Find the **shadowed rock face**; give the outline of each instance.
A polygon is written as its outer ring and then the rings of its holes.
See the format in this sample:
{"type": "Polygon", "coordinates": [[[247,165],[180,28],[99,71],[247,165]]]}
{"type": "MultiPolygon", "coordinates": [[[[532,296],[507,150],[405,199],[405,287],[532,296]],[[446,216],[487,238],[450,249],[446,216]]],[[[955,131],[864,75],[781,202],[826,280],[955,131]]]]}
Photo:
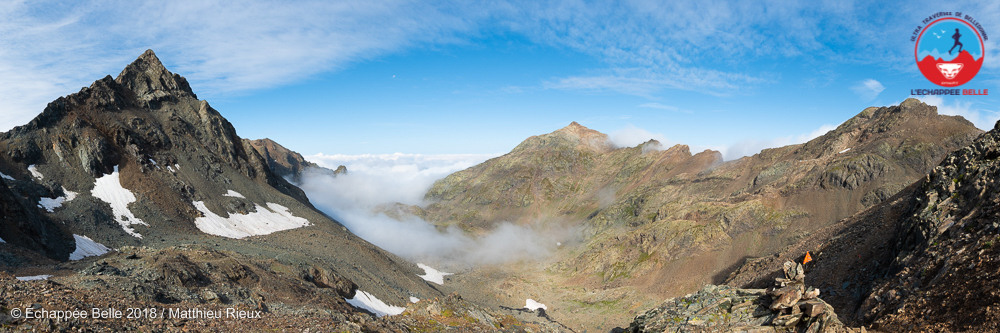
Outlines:
{"type": "Polygon", "coordinates": [[[289,180],[293,183],[300,184],[302,180],[302,174],[307,169],[314,169],[325,174],[329,174],[334,176],[346,173],[347,171],[346,167],[342,165],[335,170],[330,170],[308,161],[303,158],[301,154],[286,148],[271,139],[267,138],[249,141],[249,143],[267,162],[270,169],[279,176],[289,180]]]}
{"type": "Polygon", "coordinates": [[[961,117],[937,115],[936,108],[910,98],[897,106],[867,108],[831,131],[806,143],[764,150],[758,154],[727,162],[715,150],[692,154],[687,146],[662,147],[654,140],[632,148],[611,148],[603,135],[575,124],[548,134],[528,138],[509,153],[441,179],[426,193],[430,205],[410,209],[412,213],[440,225],[456,225],[468,230],[488,230],[505,221],[528,225],[561,225],[586,229],[584,243],[560,256],[553,269],[570,277],[572,282],[590,288],[635,288],[643,295],[662,297],[683,295],[708,283],[719,284],[748,257],[768,256],[809,235],[870,206],[877,205],[927,173],[949,153],[968,144],[983,132],[961,117]]]}
{"type": "Polygon", "coordinates": [[[199,101],[184,78],[167,70],[153,52],[148,50],[115,77],[107,76],[73,94],[54,100],[32,121],[0,135],[0,172],[15,179],[0,183],[0,236],[10,245],[44,252],[54,258],[65,260],[74,249],[72,234],[80,234],[113,248],[124,246],[166,246],[201,242],[249,255],[278,256],[303,264],[331,267],[323,279],[345,285],[356,285],[388,302],[405,305],[409,292],[431,298],[441,294],[418,279],[419,268],[356,237],[345,228],[315,209],[302,191],[271,170],[268,162],[248,140],[241,139],[230,122],[203,100],[199,101]],[[308,226],[239,240],[209,235],[195,223],[196,219],[214,215],[224,218],[257,213],[284,214],[308,221],[308,226]],[[116,192],[120,205],[109,204],[95,191],[98,178],[108,181],[117,170],[116,192]],[[38,206],[43,198],[65,200],[50,212],[38,206]],[[68,201],[70,192],[77,194],[68,201]]]}
{"type": "MultiPolygon", "coordinates": [[[[72,244],[73,238],[65,233],[50,219],[41,213],[39,209],[14,193],[8,186],[4,179],[0,179],[0,231],[0,238],[7,243],[40,252],[51,258],[64,260],[68,258],[68,254],[73,251],[72,244]]],[[[4,265],[14,265],[14,262],[0,262],[4,265]]]]}

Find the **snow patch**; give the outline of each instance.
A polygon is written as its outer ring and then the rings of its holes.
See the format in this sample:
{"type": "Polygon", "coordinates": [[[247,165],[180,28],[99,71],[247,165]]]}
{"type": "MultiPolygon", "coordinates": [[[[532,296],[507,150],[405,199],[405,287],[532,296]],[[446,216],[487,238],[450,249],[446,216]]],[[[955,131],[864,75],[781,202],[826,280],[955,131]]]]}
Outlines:
{"type": "Polygon", "coordinates": [[[848,148],[846,149],[845,149],[839,152],[839,154],[842,154],[850,150],[852,148],[848,148]]]}
{"type": "Polygon", "coordinates": [[[35,275],[37,276],[32,276],[16,277],[17,280],[24,281],[45,280],[46,280],[54,275],[35,275]]]}
{"type": "Polygon", "coordinates": [[[167,166],[167,168],[170,172],[174,173],[176,172],[171,166],[167,166]]]}
{"type": "Polygon", "coordinates": [[[92,195],[96,198],[100,199],[110,205],[116,220],[126,232],[133,236],[141,239],[142,235],[138,234],[130,225],[139,224],[149,226],[145,222],[135,217],[131,211],[127,207],[128,204],[136,201],[134,194],[121,186],[119,177],[118,166],[115,166],[112,174],[102,176],[96,180],[92,195]]]}
{"type": "Polygon", "coordinates": [[[452,275],[453,273],[442,272],[421,263],[417,263],[418,267],[422,268],[425,272],[425,275],[417,275],[427,281],[436,283],[443,286],[445,275],[452,275]]]}
{"type": "Polygon", "coordinates": [[[29,165],[27,169],[31,173],[33,177],[38,178],[36,179],[41,180],[44,178],[43,174],[40,173],[35,166],[36,165],[29,165]]]}
{"type": "Polygon", "coordinates": [[[96,242],[86,236],[74,234],[75,244],[76,242],[76,248],[74,252],[70,254],[69,259],[72,260],[80,260],[86,257],[95,256],[99,256],[110,252],[110,249],[102,244],[96,242]]]}
{"type": "Polygon", "coordinates": [[[232,190],[228,190],[226,194],[222,195],[225,196],[230,197],[245,198],[243,195],[237,192],[232,190]]]}
{"type": "Polygon", "coordinates": [[[416,303],[420,301],[420,299],[412,296],[410,296],[409,299],[411,303],[416,303]]]}
{"type": "Polygon", "coordinates": [[[179,164],[175,164],[174,167],[175,169],[179,171],[181,168],[179,164]]]}
{"type": "Polygon", "coordinates": [[[159,165],[158,164],[155,160],[151,159],[147,159],[158,169],[160,169],[159,165]]]}
{"type": "Polygon", "coordinates": [[[0,239],[0,243],[6,243],[1,237],[0,239]]]}
{"type": "Polygon", "coordinates": [[[56,198],[40,198],[39,207],[44,208],[50,213],[54,212],[54,209],[61,207],[63,203],[75,199],[78,194],[79,193],[70,191],[62,187],[65,196],[61,196],[56,198]]]}
{"type": "Polygon", "coordinates": [[[256,204],[256,211],[245,215],[233,213],[229,214],[228,218],[217,215],[208,209],[203,201],[197,201],[192,204],[205,216],[194,219],[196,226],[203,232],[214,235],[237,239],[257,235],[264,235],[279,231],[303,227],[310,225],[309,221],[304,218],[293,216],[285,206],[273,203],[267,203],[268,208],[256,204]]]}
{"type": "Polygon", "coordinates": [[[527,299],[526,302],[525,308],[534,311],[540,308],[543,309],[547,310],[547,309],[546,305],[538,302],[532,299],[527,299]]]}
{"type": "Polygon", "coordinates": [[[9,180],[15,180],[14,178],[8,175],[1,173],[0,174],[0,178],[1,178],[9,180]]]}
{"type": "Polygon", "coordinates": [[[373,295],[357,289],[354,299],[345,299],[348,303],[357,308],[365,309],[373,313],[378,317],[382,317],[388,315],[396,315],[402,313],[405,309],[404,307],[392,306],[385,303],[378,299],[373,295]]]}

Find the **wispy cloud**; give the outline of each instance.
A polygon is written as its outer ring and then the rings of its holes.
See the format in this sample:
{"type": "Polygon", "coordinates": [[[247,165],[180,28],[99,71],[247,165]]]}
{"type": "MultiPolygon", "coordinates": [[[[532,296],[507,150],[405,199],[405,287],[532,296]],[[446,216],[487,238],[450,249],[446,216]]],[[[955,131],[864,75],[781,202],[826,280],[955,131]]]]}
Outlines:
{"type": "Polygon", "coordinates": [[[867,79],[851,87],[851,90],[865,101],[870,101],[875,99],[885,88],[882,83],[874,79],[867,79]]]}
{"type": "Polygon", "coordinates": [[[680,1],[579,2],[565,1],[532,3],[518,7],[516,14],[527,19],[510,22],[511,29],[523,33],[538,42],[569,48],[593,55],[609,65],[597,73],[572,75],[553,80],[547,85],[552,88],[589,90],[600,89],[643,96],[650,95],[662,89],[692,90],[713,95],[732,95],[756,89],[760,84],[780,80],[780,75],[759,70],[749,64],[761,60],[773,61],[783,59],[797,62],[817,56],[830,57],[839,62],[881,62],[888,56],[896,55],[892,60],[901,61],[906,57],[897,55],[898,47],[905,42],[886,43],[884,36],[888,28],[866,19],[866,15],[904,17],[909,13],[888,12],[888,8],[845,2],[800,3],[783,1],[752,3],[725,1],[684,2],[680,1]],[[856,47],[866,52],[856,54],[842,51],[856,47]]]}
{"type": "Polygon", "coordinates": [[[725,160],[732,160],[759,153],[763,149],[780,147],[795,144],[804,143],[825,134],[838,126],[829,124],[825,124],[810,132],[798,135],[762,140],[743,140],[724,148],[720,148],[725,160]]]}
{"type": "Polygon", "coordinates": [[[40,112],[47,102],[74,91],[107,74],[115,75],[126,64],[148,48],[153,48],[170,69],[187,77],[199,94],[209,96],[278,86],[401,49],[428,44],[445,44],[459,40],[458,36],[473,30],[473,22],[485,16],[486,10],[470,10],[439,2],[359,0],[333,2],[317,1],[297,2],[293,4],[264,1],[218,2],[202,1],[169,1],[74,3],[39,1],[0,3],[0,115],[0,131],[25,122],[40,112]]]}
{"type": "Polygon", "coordinates": [[[678,107],[670,105],[665,105],[660,103],[650,102],[652,103],[647,103],[639,105],[639,107],[647,108],[651,108],[664,110],[678,112],[687,113],[691,113],[691,111],[678,108],[678,107]]]}
{"type": "Polygon", "coordinates": [[[634,147],[650,140],[650,139],[654,139],[661,143],[661,147],[666,147],[670,142],[665,135],[658,133],[652,133],[644,129],[628,124],[623,128],[615,131],[610,134],[610,138],[613,144],[617,147],[634,147]]]}
{"type": "Polygon", "coordinates": [[[989,110],[977,107],[976,104],[970,101],[964,102],[957,100],[953,100],[952,103],[947,103],[943,97],[939,96],[923,96],[918,98],[924,103],[938,107],[938,114],[947,115],[961,116],[974,124],[978,129],[989,130],[993,129],[1000,118],[1000,110],[989,110]]]}

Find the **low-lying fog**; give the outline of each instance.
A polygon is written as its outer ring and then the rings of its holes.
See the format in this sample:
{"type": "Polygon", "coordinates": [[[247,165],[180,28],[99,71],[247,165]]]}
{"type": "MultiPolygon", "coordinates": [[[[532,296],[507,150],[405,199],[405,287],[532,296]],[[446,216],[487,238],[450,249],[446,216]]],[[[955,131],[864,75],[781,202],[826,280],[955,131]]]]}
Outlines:
{"type": "Polygon", "coordinates": [[[504,223],[485,236],[473,237],[454,227],[440,232],[434,225],[415,216],[399,221],[374,210],[377,205],[390,203],[425,206],[424,195],[436,181],[450,174],[473,166],[497,155],[426,155],[397,153],[386,155],[313,155],[305,158],[326,168],[335,169],[339,165],[345,165],[349,173],[336,176],[314,170],[304,171],[300,186],[306,193],[313,204],[342,223],[354,233],[376,245],[410,260],[430,260],[445,264],[467,264],[474,265],[500,263],[515,260],[545,258],[561,243],[574,238],[578,233],[538,225],[526,226],[504,223]]]}

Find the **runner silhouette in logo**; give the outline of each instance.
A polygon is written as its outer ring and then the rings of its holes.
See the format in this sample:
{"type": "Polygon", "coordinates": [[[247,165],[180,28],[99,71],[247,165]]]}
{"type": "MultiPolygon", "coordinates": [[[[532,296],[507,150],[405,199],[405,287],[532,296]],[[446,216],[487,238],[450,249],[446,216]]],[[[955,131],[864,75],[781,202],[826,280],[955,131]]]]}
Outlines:
{"type": "Polygon", "coordinates": [[[963,45],[960,41],[959,43],[959,39],[961,36],[957,27],[955,30],[956,31],[954,35],[952,37],[955,41],[955,43],[951,49],[949,50],[949,54],[952,54],[952,50],[956,47],[959,47],[959,53],[962,51],[963,45]]]}

